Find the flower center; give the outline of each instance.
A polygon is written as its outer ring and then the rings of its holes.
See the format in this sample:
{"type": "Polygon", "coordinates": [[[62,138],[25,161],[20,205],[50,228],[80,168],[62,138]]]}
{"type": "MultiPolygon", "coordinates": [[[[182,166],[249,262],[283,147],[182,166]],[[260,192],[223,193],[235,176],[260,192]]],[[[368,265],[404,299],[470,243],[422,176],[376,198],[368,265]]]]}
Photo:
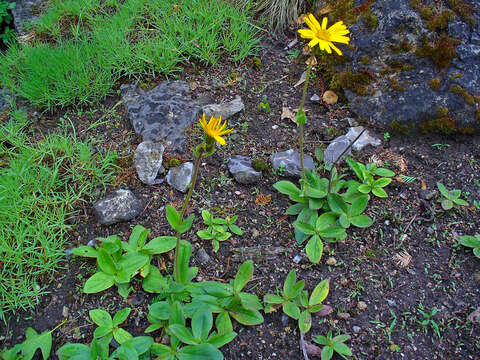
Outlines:
{"type": "Polygon", "coordinates": [[[326,41],[330,41],[330,33],[326,30],[322,29],[318,29],[316,32],[316,37],[322,40],[326,41]]]}

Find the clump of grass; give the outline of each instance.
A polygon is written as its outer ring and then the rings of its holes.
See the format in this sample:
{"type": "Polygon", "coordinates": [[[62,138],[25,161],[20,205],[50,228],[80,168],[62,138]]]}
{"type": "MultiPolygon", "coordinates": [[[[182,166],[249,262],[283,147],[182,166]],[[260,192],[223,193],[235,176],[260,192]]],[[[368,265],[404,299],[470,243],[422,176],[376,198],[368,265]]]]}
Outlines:
{"type": "Polygon", "coordinates": [[[183,63],[191,61],[212,65],[225,55],[237,62],[256,52],[258,41],[256,28],[251,24],[249,8],[239,9],[225,1],[198,0],[194,2],[185,0],[181,1],[168,0],[151,2],[146,0],[112,0],[99,2],[91,0],[68,1],[50,0],[49,9],[30,29],[37,39],[31,44],[21,44],[11,47],[0,59],[0,86],[19,94],[39,107],[49,109],[71,105],[84,106],[98,101],[108,94],[117,80],[123,76],[138,78],[146,76],[172,75],[181,71],[183,63]]]}
{"type": "Polygon", "coordinates": [[[95,190],[109,183],[114,171],[114,153],[108,151],[103,155],[93,152],[94,141],[81,142],[74,135],[65,133],[48,135],[36,143],[32,141],[26,130],[28,122],[23,114],[17,113],[12,119],[0,127],[0,207],[0,275],[2,279],[0,283],[0,318],[5,319],[5,314],[14,310],[32,308],[40,295],[46,292],[45,288],[53,274],[60,270],[65,253],[63,246],[66,240],[66,233],[70,226],[67,223],[77,202],[90,201],[95,190]]]}

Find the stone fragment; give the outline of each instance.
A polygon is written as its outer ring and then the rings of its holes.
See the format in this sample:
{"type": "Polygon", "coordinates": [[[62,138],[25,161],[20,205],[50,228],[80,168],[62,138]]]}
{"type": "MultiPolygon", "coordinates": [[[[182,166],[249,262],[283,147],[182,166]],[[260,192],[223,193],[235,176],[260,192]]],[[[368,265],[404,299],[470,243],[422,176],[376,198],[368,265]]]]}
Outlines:
{"type": "Polygon", "coordinates": [[[210,261],[210,257],[204,248],[200,248],[197,252],[196,254],[196,258],[200,264],[204,266],[207,265],[210,261]]]}
{"type": "Polygon", "coordinates": [[[363,311],[363,310],[367,309],[367,305],[364,301],[360,301],[357,303],[357,307],[358,309],[363,311]]]}
{"type": "Polygon", "coordinates": [[[356,332],[356,334],[360,332],[361,330],[362,329],[358,326],[353,326],[353,330],[355,334],[356,332]]]}
{"type": "Polygon", "coordinates": [[[236,114],[244,109],[244,104],[240,96],[237,95],[234,100],[227,103],[219,104],[209,104],[202,107],[203,113],[205,113],[206,117],[209,118],[212,116],[217,117],[221,117],[223,121],[236,114]]]}
{"type": "Polygon", "coordinates": [[[193,163],[187,162],[179,166],[170,169],[166,177],[167,183],[179,191],[186,192],[191,182],[193,174],[193,163]]]}
{"type": "Polygon", "coordinates": [[[315,103],[319,103],[321,98],[320,97],[318,94],[313,94],[310,99],[311,102],[315,103]]]}
{"type": "Polygon", "coordinates": [[[336,162],[340,155],[344,157],[350,155],[351,149],[345,150],[350,146],[350,142],[347,137],[343,135],[334,139],[327,147],[324,152],[324,162],[329,164],[333,164],[336,162]],[[346,152],[342,155],[342,154],[346,150],[346,152]]]}
{"type": "Polygon", "coordinates": [[[348,132],[345,136],[351,142],[356,141],[352,146],[354,150],[358,151],[362,150],[365,146],[370,145],[375,146],[379,146],[381,143],[380,139],[374,137],[369,134],[368,130],[365,130],[361,136],[355,141],[359,134],[365,129],[361,126],[357,126],[355,127],[351,127],[348,132]]]}
{"type": "Polygon", "coordinates": [[[338,314],[337,312],[337,317],[344,320],[348,320],[350,318],[350,314],[348,313],[339,312],[338,314]]]}
{"type": "Polygon", "coordinates": [[[150,185],[154,184],[158,173],[163,173],[164,169],[162,165],[163,157],[163,153],[165,148],[162,144],[149,141],[144,141],[137,146],[134,157],[135,161],[135,165],[139,179],[144,183],[150,185]]]}
{"type": "MultiPolygon", "coordinates": [[[[275,171],[279,171],[280,168],[282,168],[285,176],[300,177],[301,175],[300,153],[292,149],[283,152],[277,153],[272,155],[270,159],[272,166],[275,171]]],[[[304,166],[306,170],[314,170],[314,165],[313,158],[305,153],[304,156],[304,166]]]]}
{"type": "Polygon", "coordinates": [[[328,264],[326,265],[333,266],[337,263],[337,260],[333,257],[329,257],[326,262],[328,264]]]}
{"type": "Polygon", "coordinates": [[[120,189],[109,195],[104,199],[99,201],[93,205],[97,217],[100,224],[105,225],[109,225],[123,221],[129,221],[139,214],[143,208],[142,203],[130,190],[120,189]]]}
{"type": "Polygon", "coordinates": [[[126,107],[128,115],[136,133],[142,136],[143,141],[148,141],[161,142],[168,146],[171,151],[185,151],[185,138],[184,129],[196,121],[200,108],[199,103],[191,98],[188,84],[183,81],[174,81],[172,82],[162,82],[154,88],[150,90],[144,90],[135,85],[122,85],[121,88],[122,99],[126,107]]]}
{"type": "Polygon", "coordinates": [[[228,163],[228,168],[230,172],[234,177],[236,181],[242,184],[251,184],[257,182],[261,177],[262,173],[254,170],[252,166],[251,159],[247,157],[239,155],[234,155],[229,158],[228,163]]]}
{"type": "Polygon", "coordinates": [[[0,116],[3,112],[3,111],[7,109],[9,105],[10,95],[6,90],[4,90],[0,89],[0,116]]]}
{"type": "Polygon", "coordinates": [[[26,33],[25,29],[25,25],[31,22],[37,18],[40,12],[38,11],[41,4],[45,0],[17,0],[13,1],[16,5],[12,10],[15,28],[20,35],[24,35],[26,33]]]}

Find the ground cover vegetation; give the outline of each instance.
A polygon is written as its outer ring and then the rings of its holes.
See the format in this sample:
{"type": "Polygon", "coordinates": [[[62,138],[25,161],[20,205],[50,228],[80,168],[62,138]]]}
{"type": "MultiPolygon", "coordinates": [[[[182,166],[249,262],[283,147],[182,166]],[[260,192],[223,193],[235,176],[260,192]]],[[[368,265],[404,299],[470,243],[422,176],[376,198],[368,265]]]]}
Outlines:
{"type": "MultiPolygon", "coordinates": [[[[248,14],[216,1],[179,2],[115,1],[82,1],[51,1],[45,15],[31,28],[36,37],[32,44],[13,44],[1,60],[0,71],[2,84],[40,108],[53,111],[71,105],[61,116],[52,115],[57,128],[44,132],[34,128],[24,112],[12,111],[0,127],[0,261],[2,272],[11,281],[2,282],[1,315],[8,327],[0,335],[10,340],[0,353],[2,359],[58,358],[62,359],[215,359],[260,358],[303,359],[313,355],[322,358],[403,358],[405,353],[431,358],[444,355],[473,359],[479,347],[471,338],[478,331],[466,315],[477,307],[478,281],[470,276],[478,263],[479,235],[472,236],[480,225],[477,218],[471,219],[467,200],[474,200],[479,187],[457,163],[465,161],[473,172],[478,169],[479,153],[452,160],[442,147],[428,147],[434,166],[425,166],[422,156],[409,152],[410,172],[406,173],[404,159],[391,151],[409,141],[384,134],[387,147],[356,160],[342,153],[331,163],[325,163],[320,137],[331,135],[348,112],[342,107],[322,102],[324,117],[320,118],[305,100],[311,84],[317,85],[316,57],[342,53],[333,42],[348,43],[346,26],[339,22],[327,29],[327,21],[308,16],[301,36],[310,40],[312,52],[278,59],[276,48],[251,66],[237,63],[256,50],[255,28],[249,21],[248,14]],[[248,97],[251,114],[243,114],[234,127],[218,118],[202,119],[189,132],[189,155],[195,162],[192,181],[186,197],[161,188],[140,185],[125,158],[132,137],[113,88],[123,79],[142,80],[181,74],[183,63],[195,64],[193,73],[186,75],[207,83],[196,70],[203,65],[217,64],[219,68],[201,68],[215,78],[225,78],[226,85],[219,87],[217,97],[234,85],[248,97]],[[150,200],[136,221],[100,229],[83,205],[101,197],[106,187],[114,188],[120,184],[139,188],[150,200]],[[282,62],[302,71],[303,63],[308,67],[302,92],[291,91],[301,101],[292,123],[271,126],[275,113],[284,105],[277,94],[294,88],[278,80],[282,62]],[[224,157],[239,151],[253,155],[268,178],[253,188],[236,185],[224,174],[224,157]],[[262,160],[285,143],[298,143],[302,167],[300,180],[285,179],[283,170],[272,171],[262,160]],[[414,194],[420,178],[436,184],[438,207],[422,199],[417,204],[402,193],[414,194]],[[38,304],[47,305],[30,320],[27,312],[17,314],[21,325],[11,329],[13,311],[38,304]],[[63,268],[68,269],[53,296],[45,295],[49,281],[63,268]],[[316,167],[310,171],[304,168],[304,151],[316,154],[316,167]],[[201,248],[209,249],[211,266],[201,262],[192,255],[201,248]],[[457,169],[453,177],[432,168],[441,169],[450,160],[457,169]],[[68,241],[75,245],[73,261],[63,262],[68,241]],[[94,246],[86,246],[78,231],[97,238],[94,246]],[[53,62],[53,70],[46,70],[38,63],[40,55],[53,62]],[[263,135],[279,128],[280,144],[263,135]],[[96,103],[109,94],[116,100],[100,105],[96,103]],[[39,332],[28,326],[43,320],[39,332]],[[309,332],[317,346],[304,340],[309,332]],[[104,148],[105,137],[112,149],[104,148]],[[235,74],[224,75],[233,67],[235,74]]],[[[448,138],[460,152],[476,148],[448,138]]]]}

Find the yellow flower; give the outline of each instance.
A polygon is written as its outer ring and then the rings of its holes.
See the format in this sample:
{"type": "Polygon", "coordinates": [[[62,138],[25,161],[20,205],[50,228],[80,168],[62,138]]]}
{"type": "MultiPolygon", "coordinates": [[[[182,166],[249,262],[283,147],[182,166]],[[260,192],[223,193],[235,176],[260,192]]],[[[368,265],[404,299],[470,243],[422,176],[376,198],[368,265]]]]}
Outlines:
{"type": "Polygon", "coordinates": [[[205,113],[199,121],[207,136],[217,141],[220,145],[225,145],[226,143],[222,136],[229,133],[234,129],[225,129],[226,125],[226,119],[222,126],[222,121],[221,117],[217,118],[211,117],[208,123],[206,121],[205,113]]]}
{"type": "Polygon", "coordinates": [[[329,28],[327,30],[327,18],[323,17],[321,26],[313,14],[308,14],[305,18],[306,23],[310,29],[302,29],[298,30],[302,38],[311,40],[308,45],[312,48],[318,44],[321,50],[325,50],[328,53],[332,53],[332,48],[338,55],[342,55],[342,52],[332,43],[334,42],[348,44],[350,39],[348,36],[344,36],[350,32],[343,23],[342,21],[337,22],[329,28]]]}

